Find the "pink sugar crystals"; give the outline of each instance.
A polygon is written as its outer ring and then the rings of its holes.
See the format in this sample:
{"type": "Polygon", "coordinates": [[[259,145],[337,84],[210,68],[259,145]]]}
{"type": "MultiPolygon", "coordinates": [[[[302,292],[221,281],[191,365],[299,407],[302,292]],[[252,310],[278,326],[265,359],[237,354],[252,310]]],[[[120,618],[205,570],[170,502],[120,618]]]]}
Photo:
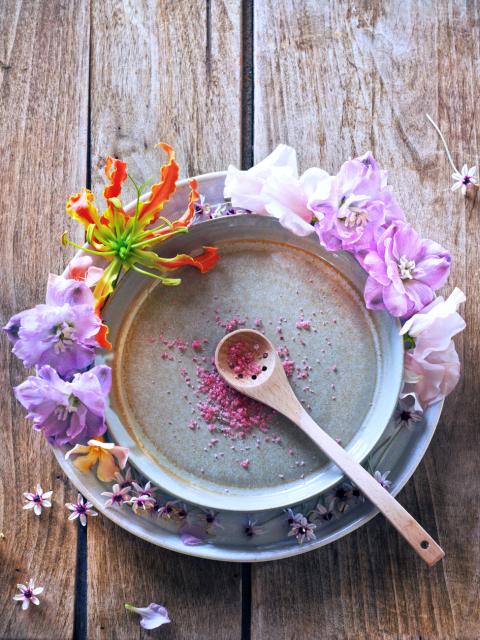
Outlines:
{"type": "Polygon", "coordinates": [[[209,425],[220,423],[220,430],[226,437],[242,439],[256,428],[263,432],[268,431],[268,418],[272,415],[272,410],[250,398],[235,391],[222,379],[216,370],[209,371],[203,367],[197,367],[198,391],[206,398],[197,403],[197,408],[203,420],[209,425]]]}
{"type": "Polygon", "coordinates": [[[261,371],[261,367],[255,362],[258,356],[256,352],[251,350],[245,342],[239,341],[230,345],[228,351],[228,363],[231,369],[240,377],[257,375],[261,371]]]}

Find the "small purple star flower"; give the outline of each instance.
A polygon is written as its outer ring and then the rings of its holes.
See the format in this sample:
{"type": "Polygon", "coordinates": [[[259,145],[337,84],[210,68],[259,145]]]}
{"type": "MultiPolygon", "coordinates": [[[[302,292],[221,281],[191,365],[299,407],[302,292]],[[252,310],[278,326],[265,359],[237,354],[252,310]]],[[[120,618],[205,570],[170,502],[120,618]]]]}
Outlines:
{"type": "Polygon", "coordinates": [[[257,525],[257,521],[249,519],[246,524],[244,528],[244,533],[246,537],[251,538],[256,536],[263,535],[265,531],[264,527],[257,525]]]}
{"type": "Polygon", "coordinates": [[[387,478],[391,471],[387,471],[382,474],[378,469],[374,473],[374,477],[375,479],[384,489],[389,490],[390,487],[392,483],[387,478]]]}
{"type": "Polygon", "coordinates": [[[290,526],[290,530],[287,536],[295,536],[299,544],[303,544],[305,540],[308,541],[316,539],[314,531],[316,529],[316,525],[309,522],[307,518],[301,513],[295,513],[290,509],[288,509],[288,522],[290,526]]]}
{"type": "Polygon", "coordinates": [[[318,501],[317,506],[310,512],[309,517],[311,520],[328,522],[334,518],[335,514],[333,509],[334,505],[334,500],[330,500],[327,506],[318,501]]]}
{"type": "Polygon", "coordinates": [[[72,512],[67,519],[72,521],[78,517],[82,526],[86,526],[87,522],[87,516],[96,516],[99,514],[92,509],[93,504],[88,501],[84,500],[80,493],[78,495],[76,503],[66,503],[64,506],[72,512]]]}
{"type": "Polygon", "coordinates": [[[410,430],[417,424],[423,420],[423,412],[419,403],[414,394],[409,394],[400,399],[394,414],[394,419],[397,426],[403,428],[410,430]]]}
{"type": "Polygon", "coordinates": [[[119,471],[116,472],[114,476],[114,480],[118,483],[121,489],[128,487],[128,488],[132,488],[132,480],[133,482],[131,467],[128,467],[125,473],[123,474],[119,471]]]}
{"type": "Polygon", "coordinates": [[[130,487],[121,488],[119,484],[114,484],[111,492],[102,492],[101,494],[109,499],[105,502],[104,507],[109,508],[116,504],[120,506],[129,501],[129,495],[130,487]]]}
{"type": "Polygon", "coordinates": [[[23,507],[23,509],[33,509],[35,515],[40,516],[42,511],[42,507],[47,508],[52,507],[50,499],[53,493],[53,491],[44,492],[40,484],[37,484],[36,493],[23,493],[24,498],[26,499],[26,503],[23,507]]]}
{"type": "Polygon", "coordinates": [[[133,480],[132,485],[133,489],[137,494],[130,498],[129,503],[132,507],[133,511],[137,514],[139,509],[146,511],[154,508],[156,503],[154,495],[155,490],[151,485],[150,481],[143,487],[133,480]]]}
{"type": "Polygon", "coordinates": [[[33,579],[30,579],[27,586],[23,584],[17,584],[17,587],[21,593],[14,595],[13,600],[22,602],[22,610],[27,610],[31,603],[38,606],[40,602],[37,596],[43,592],[44,588],[42,587],[35,587],[33,579]]]}
{"type": "Polygon", "coordinates": [[[215,529],[223,529],[223,525],[221,525],[218,517],[219,513],[212,510],[206,510],[197,514],[197,518],[201,523],[205,525],[207,531],[210,532],[215,529]]]}

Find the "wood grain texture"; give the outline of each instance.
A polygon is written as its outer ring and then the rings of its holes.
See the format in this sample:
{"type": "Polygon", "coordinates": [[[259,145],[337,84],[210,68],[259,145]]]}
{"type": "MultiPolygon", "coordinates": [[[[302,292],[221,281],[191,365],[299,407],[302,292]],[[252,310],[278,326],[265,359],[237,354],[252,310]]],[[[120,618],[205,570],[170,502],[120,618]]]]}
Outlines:
{"type": "MultiPolygon", "coordinates": [[[[130,1],[122,2],[94,0],[92,17],[91,114],[92,156],[92,179],[94,190],[99,192],[104,179],[101,171],[106,154],[116,155],[127,161],[132,175],[140,181],[158,176],[163,155],[154,145],[161,140],[175,146],[183,176],[224,168],[229,162],[240,163],[240,33],[239,2],[222,2],[130,1]]],[[[103,518],[88,530],[88,637],[107,639],[148,637],[139,626],[137,616],[122,610],[124,601],[139,607],[157,601],[168,607],[173,623],[162,629],[162,637],[191,640],[218,637],[226,640],[240,637],[241,612],[239,567],[189,558],[159,549],[127,534],[103,518]]]]}
{"type": "MultiPolygon", "coordinates": [[[[0,136],[2,151],[0,155],[1,279],[1,326],[14,313],[44,301],[48,272],[61,273],[67,258],[59,240],[62,231],[69,226],[64,211],[66,197],[86,178],[86,145],[88,61],[88,5],[59,2],[17,2],[9,0],[0,4],[0,136]]],[[[0,541],[0,638],[61,639],[71,637],[73,632],[74,592],[76,553],[76,524],[68,523],[64,503],[72,499],[74,491],[58,467],[42,435],[34,432],[24,419],[25,412],[14,399],[11,386],[19,383],[27,376],[23,366],[10,352],[8,341],[2,335],[0,351],[0,452],[0,530],[5,535],[0,541]],[[12,600],[17,584],[31,578],[45,589],[40,605],[25,612],[12,600]],[[22,511],[22,492],[33,491],[38,481],[45,490],[53,489],[53,506],[37,517],[30,511],[22,511]]]]}
{"type": "Polygon", "coordinates": [[[257,162],[281,141],[296,147],[302,169],[317,165],[335,173],[343,160],[371,149],[381,164],[390,170],[390,179],[410,220],[421,233],[442,243],[452,251],[454,263],[447,293],[457,284],[469,298],[464,311],[468,330],[455,341],[463,364],[463,379],[449,398],[435,437],[416,474],[399,496],[401,502],[442,545],[447,558],[431,570],[423,565],[380,517],[347,538],[306,556],[275,563],[254,566],[252,574],[252,638],[389,639],[393,638],[472,639],[480,637],[478,595],[480,558],[477,479],[479,392],[479,250],[480,234],[478,197],[465,200],[450,193],[450,168],[435,132],[424,119],[427,111],[439,122],[458,163],[477,164],[478,124],[479,8],[477,2],[328,2],[281,0],[255,2],[255,154],[257,162]]]}

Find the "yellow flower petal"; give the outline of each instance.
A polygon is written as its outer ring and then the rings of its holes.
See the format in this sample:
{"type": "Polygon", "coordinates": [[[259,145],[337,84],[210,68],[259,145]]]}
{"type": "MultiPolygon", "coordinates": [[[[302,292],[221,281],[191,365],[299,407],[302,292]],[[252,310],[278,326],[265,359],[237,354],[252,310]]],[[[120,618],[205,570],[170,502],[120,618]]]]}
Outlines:
{"type": "Polygon", "coordinates": [[[119,469],[115,462],[113,455],[107,451],[104,450],[99,452],[99,461],[97,469],[97,476],[100,481],[105,482],[110,482],[114,477],[115,473],[119,471],[119,469]]]}
{"type": "Polygon", "coordinates": [[[98,451],[91,451],[86,455],[80,456],[73,463],[80,471],[84,472],[88,472],[96,463],[99,457],[98,451]]]}
{"type": "Polygon", "coordinates": [[[70,455],[84,454],[88,454],[90,450],[89,446],[77,444],[70,450],[65,454],[65,459],[69,459],[70,455]]]}

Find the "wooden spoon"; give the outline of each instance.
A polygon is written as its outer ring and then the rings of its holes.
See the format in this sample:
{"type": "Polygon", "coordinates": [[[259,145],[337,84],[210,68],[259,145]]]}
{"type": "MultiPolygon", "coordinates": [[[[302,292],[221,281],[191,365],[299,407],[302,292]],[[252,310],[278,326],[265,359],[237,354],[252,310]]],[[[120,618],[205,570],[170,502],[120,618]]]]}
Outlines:
{"type": "Polygon", "coordinates": [[[426,563],[431,567],[444,556],[444,551],[399,503],[359,463],[355,462],[343,448],[322,429],[318,426],[306,412],[296,397],[285,374],[283,366],[272,344],[263,334],[253,330],[237,330],[225,336],[218,344],[215,354],[215,362],[218,372],[229,385],[241,393],[267,405],[288,418],[307,434],[326,455],[348,476],[363,493],[386,517],[426,563]],[[238,342],[245,345],[244,352],[255,355],[255,363],[259,365],[261,370],[252,374],[235,373],[232,368],[230,348],[234,345],[238,351],[238,342]]]}

